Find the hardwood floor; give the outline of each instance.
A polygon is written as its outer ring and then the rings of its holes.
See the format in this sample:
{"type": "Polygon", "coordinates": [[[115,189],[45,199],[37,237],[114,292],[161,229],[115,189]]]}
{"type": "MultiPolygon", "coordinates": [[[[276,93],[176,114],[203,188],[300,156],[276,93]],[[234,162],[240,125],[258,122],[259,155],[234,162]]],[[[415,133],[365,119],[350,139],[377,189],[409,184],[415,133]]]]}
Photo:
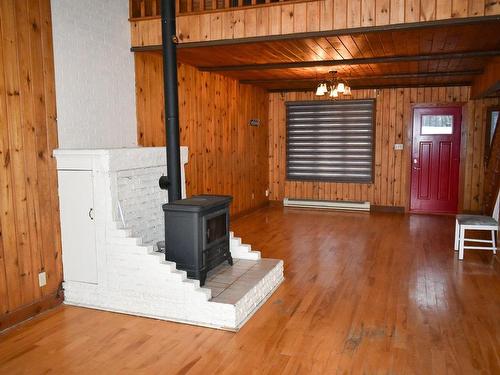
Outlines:
{"type": "Polygon", "coordinates": [[[0,374],[72,373],[225,374],[445,374],[500,374],[500,274],[499,257],[483,251],[467,251],[463,262],[458,261],[453,251],[453,217],[444,216],[406,215],[382,213],[338,213],[269,207],[237,220],[232,224],[236,234],[262,252],[264,256],[284,259],[286,281],[238,334],[75,307],[61,307],[0,336],[0,374]]]}

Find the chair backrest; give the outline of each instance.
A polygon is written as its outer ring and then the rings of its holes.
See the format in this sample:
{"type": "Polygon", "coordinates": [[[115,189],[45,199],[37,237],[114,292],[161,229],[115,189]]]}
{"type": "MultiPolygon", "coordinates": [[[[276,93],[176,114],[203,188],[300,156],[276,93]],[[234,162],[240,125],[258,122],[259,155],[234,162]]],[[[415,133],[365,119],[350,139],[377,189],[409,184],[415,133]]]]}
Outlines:
{"type": "Polygon", "coordinates": [[[492,216],[494,219],[498,221],[499,217],[500,205],[500,189],[499,189],[496,200],[492,216]]]}

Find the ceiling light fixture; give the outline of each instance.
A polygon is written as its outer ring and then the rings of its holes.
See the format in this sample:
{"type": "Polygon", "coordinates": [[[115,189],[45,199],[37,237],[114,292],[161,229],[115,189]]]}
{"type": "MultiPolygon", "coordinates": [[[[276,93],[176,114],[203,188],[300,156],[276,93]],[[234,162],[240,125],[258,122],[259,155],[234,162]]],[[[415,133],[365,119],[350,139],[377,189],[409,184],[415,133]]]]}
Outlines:
{"type": "Polygon", "coordinates": [[[329,93],[329,97],[333,99],[338,98],[340,94],[347,96],[352,95],[350,86],[343,80],[339,81],[339,80],[336,76],[337,71],[330,71],[329,74],[331,74],[331,78],[326,80],[319,83],[316,89],[316,96],[322,96],[329,93]]]}

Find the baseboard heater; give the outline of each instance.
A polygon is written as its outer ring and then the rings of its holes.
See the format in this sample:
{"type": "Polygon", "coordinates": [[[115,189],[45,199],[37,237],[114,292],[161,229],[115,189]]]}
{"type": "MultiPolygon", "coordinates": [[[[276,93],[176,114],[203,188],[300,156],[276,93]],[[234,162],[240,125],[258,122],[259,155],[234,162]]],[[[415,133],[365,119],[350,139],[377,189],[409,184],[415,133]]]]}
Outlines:
{"type": "Polygon", "coordinates": [[[334,201],[312,200],[304,200],[284,198],[283,205],[287,207],[313,208],[322,209],[342,210],[351,211],[370,211],[370,202],[348,201],[334,201]]]}

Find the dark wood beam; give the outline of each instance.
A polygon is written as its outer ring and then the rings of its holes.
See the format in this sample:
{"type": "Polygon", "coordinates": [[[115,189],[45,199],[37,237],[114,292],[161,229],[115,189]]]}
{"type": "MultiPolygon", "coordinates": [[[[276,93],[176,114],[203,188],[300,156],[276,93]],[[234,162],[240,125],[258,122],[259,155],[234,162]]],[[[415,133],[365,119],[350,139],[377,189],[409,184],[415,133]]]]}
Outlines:
{"type": "MultiPolygon", "coordinates": [[[[467,71],[434,72],[422,73],[404,73],[380,75],[360,76],[345,76],[339,75],[339,78],[343,78],[349,82],[362,80],[379,79],[384,80],[395,79],[430,78],[442,77],[463,76],[478,75],[483,73],[483,70],[469,70],[467,71]]],[[[287,84],[296,83],[304,83],[319,82],[319,78],[308,78],[306,79],[291,79],[287,80],[279,79],[249,80],[241,80],[240,82],[244,84],[263,85],[277,83],[287,84]]]]}
{"type": "MultiPolygon", "coordinates": [[[[353,90],[372,89],[378,89],[401,88],[415,88],[438,87],[449,87],[466,86],[470,86],[471,82],[469,81],[458,81],[460,82],[444,83],[434,84],[430,83],[424,84],[403,84],[375,85],[369,85],[351,86],[353,90]]],[[[288,88],[278,89],[280,88],[267,89],[268,92],[306,92],[315,91],[316,88],[306,87],[299,87],[295,88],[288,88]]]]}
{"type": "Polygon", "coordinates": [[[269,70],[280,69],[303,68],[309,68],[327,66],[364,65],[368,64],[389,63],[395,63],[417,61],[428,61],[448,59],[461,59],[483,57],[490,57],[500,55],[500,50],[494,50],[492,51],[475,51],[455,53],[445,53],[421,55],[413,55],[393,56],[366,58],[359,58],[336,60],[308,61],[301,61],[286,63],[258,64],[240,65],[217,66],[211,67],[198,67],[199,71],[214,72],[240,71],[249,70],[269,70]]]}
{"type": "Polygon", "coordinates": [[[432,28],[468,25],[472,25],[480,23],[492,23],[491,27],[495,27],[500,20],[500,15],[457,18],[430,21],[376,26],[363,27],[339,29],[323,31],[306,32],[278,35],[271,35],[233,39],[224,39],[211,41],[193,42],[186,42],[182,41],[178,44],[178,48],[190,48],[244,44],[260,42],[266,42],[312,38],[328,37],[348,35],[356,35],[375,32],[416,30],[426,28],[432,28]]]}
{"type": "Polygon", "coordinates": [[[475,79],[472,85],[471,90],[471,98],[476,99],[483,98],[491,95],[497,93],[500,89],[500,58],[496,58],[491,60],[485,69],[483,74],[475,79]]]}

